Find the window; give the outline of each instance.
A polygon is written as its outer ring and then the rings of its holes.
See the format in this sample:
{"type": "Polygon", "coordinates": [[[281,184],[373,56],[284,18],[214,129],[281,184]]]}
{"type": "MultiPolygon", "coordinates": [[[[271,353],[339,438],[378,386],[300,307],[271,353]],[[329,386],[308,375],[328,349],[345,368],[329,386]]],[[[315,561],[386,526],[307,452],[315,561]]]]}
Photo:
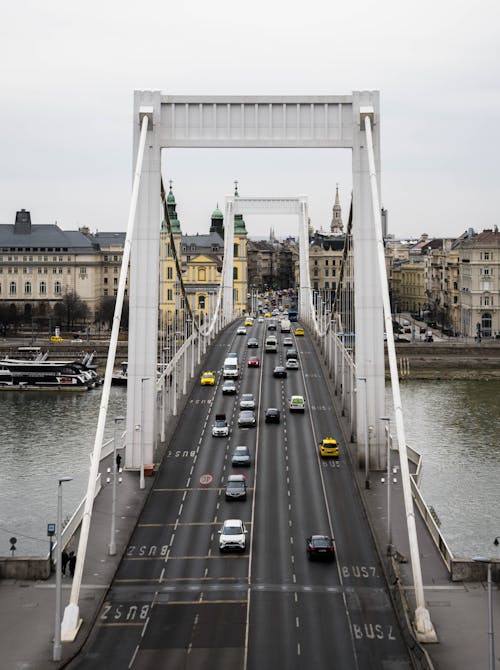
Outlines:
{"type": "Polygon", "coordinates": [[[31,295],[32,291],[32,286],[30,281],[26,281],[24,285],[24,293],[28,295],[31,295]]]}
{"type": "Polygon", "coordinates": [[[482,302],[483,304],[483,306],[490,306],[490,296],[483,296],[482,302]]]}
{"type": "Polygon", "coordinates": [[[114,278],[113,281],[113,285],[116,286],[118,285],[118,278],[114,278]]]}
{"type": "Polygon", "coordinates": [[[237,281],[238,277],[238,269],[237,267],[233,267],[233,280],[236,279],[237,281]]]}
{"type": "Polygon", "coordinates": [[[171,280],[173,277],[173,268],[171,267],[167,267],[167,279],[171,280]]]}
{"type": "Polygon", "coordinates": [[[105,273],[103,274],[107,274],[108,272],[108,266],[104,266],[103,272],[105,273]]]}
{"type": "Polygon", "coordinates": [[[490,313],[484,313],[481,318],[481,332],[484,337],[490,337],[492,333],[492,318],[490,313]]]}
{"type": "Polygon", "coordinates": [[[168,289],[167,292],[167,299],[168,301],[172,301],[172,289],[168,289]]]}
{"type": "Polygon", "coordinates": [[[328,266],[329,262],[327,258],[325,261],[325,266],[328,266]]]}
{"type": "Polygon", "coordinates": [[[43,258],[44,262],[48,262],[48,256],[44,256],[43,258]]]}
{"type": "Polygon", "coordinates": [[[113,289],[113,295],[116,296],[117,296],[118,291],[117,289],[113,289]]]}
{"type": "Polygon", "coordinates": [[[15,295],[17,292],[17,286],[15,281],[11,281],[9,285],[9,294],[11,295],[15,295]]]}
{"type": "Polygon", "coordinates": [[[53,267],[53,274],[57,274],[58,273],[58,269],[57,267],[53,267]]]}
{"type": "Polygon", "coordinates": [[[109,257],[108,255],[104,255],[104,262],[108,262],[109,261],[109,257]]]}
{"type": "Polygon", "coordinates": [[[114,274],[118,274],[118,267],[114,267],[114,274]]]}
{"type": "Polygon", "coordinates": [[[114,262],[118,262],[118,257],[119,256],[115,255],[113,257],[114,262]]]}
{"type": "Polygon", "coordinates": [[[234,257],[238,257],[239,253],[239,247],[238,243],[235,243],[234,246],[234,257]]]}
{"type": "Polygon", "coordinates": [[[54,291],[55,295],[61,295],[62,291],[62,287],[60,282],[58,281],[57,280],[54,284],[54,291]]]}
{"type": "Polygon", "coordinates": [[[198,298],[198,307],[199,309],[204,310],[205,308],[205,296],[203,295],[199,295],[198,298]]]}
{"type": "Polygon", "coordinates": [[[80,267],[79,269],[79,273],[81,276],[85,276],[87,273],[87,268],[85,267],[80,267]]]}
{"type": "Polygon", "coordinates": [[[103,295],[106,296],[108,296],[108,290],[106,287],[103,291],[103,295]]]}
{"type": "Polygon", "coordinates": [[[108,283],[108,278],[106,277],[104,277],[103,281],[104,285],[107,285],[108,283]]]}
{"type": "Polygon", "coordinates": [[[45,281],[41,281],[39,284],[39,291],[40,295],[46,295],[47,290],[46,289],[46,283],[45,281]]]}

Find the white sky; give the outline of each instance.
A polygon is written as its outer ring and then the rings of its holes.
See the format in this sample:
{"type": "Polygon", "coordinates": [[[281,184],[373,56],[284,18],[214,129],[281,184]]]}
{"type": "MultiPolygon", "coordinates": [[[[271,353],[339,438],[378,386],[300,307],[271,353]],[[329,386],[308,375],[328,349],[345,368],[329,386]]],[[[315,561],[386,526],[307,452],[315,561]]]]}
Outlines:
{"type": "MultiPolygon", "coordinates": [[[[30,209],[33,224],[57,222],[64,229],[125,230],[130,196],[132,155],[132,101],[134,89],[153,89],[174,95],[336,95],[364,89],[381,90],[382,204],[389,210],[389,228],[398,238],[427,232],[430,236],[456,236],[472,225],[477,231],[499,225],[500,85],[499,46],[500,4],[497,0],[458,2],[454,0],[421,0],[417,4],[398,0],[352,0],[338,4],[335,0],[255,0],[251,2],[191,0],[187,2],[67,1],[18,0],[3,4],[0,19],[0,223],[13,223],[16,209],[30,209]]],[[[313,228],[329,230],[336,181],[339,185],[345,223],[352,181],[350,152],[337,150],[171,150],[163,159],[163,180],[172,179],[183,233],[208,232],[212,210],[233,190],[233,180],[238,178],[240,196],[307,195],[313,228]]],[[[294,232],[288,221],[245,217],[250,236],[267,235],[271,224],[279,236],[294,232]]]]}

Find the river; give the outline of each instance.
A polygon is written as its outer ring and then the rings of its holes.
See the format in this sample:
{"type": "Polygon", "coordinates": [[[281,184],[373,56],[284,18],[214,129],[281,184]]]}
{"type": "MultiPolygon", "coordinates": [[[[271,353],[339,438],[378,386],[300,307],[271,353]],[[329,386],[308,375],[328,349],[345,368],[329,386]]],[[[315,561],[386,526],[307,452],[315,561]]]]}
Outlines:
{"type": "MultiPolygon", "coordinates": [[[[500,521],[497,510],[500,506],[500,448],[498,444],[500,405],[500,381],[429,381],[413,380],[401,384],[407,442],[424,455],[422,490],[427,502],[437,513],[445,539],[456,556],[491,555],[493,538],[500,534],[500,521]]],[[[64,484],[63,517],[69,518],[86,491],[90,454],[93,448],[101,392],[100,388],[84,393],[1,393],[0,398],[0,422],[2,426],[0,486],[0,555],[9,555],[9,537],[17,537],[17,556],[41,555],[48,551],[47,523],[56,521],[57,483],[59,476],[71,476],[74,480],[64,484]]],[[[106,433],[106,439],[113,436],[113,418],[124,414],[126,409],[126,388],[112,386],[106,433]]],[[[387,388],[387,407],[392,407],[391,390],[387,388]]]]}

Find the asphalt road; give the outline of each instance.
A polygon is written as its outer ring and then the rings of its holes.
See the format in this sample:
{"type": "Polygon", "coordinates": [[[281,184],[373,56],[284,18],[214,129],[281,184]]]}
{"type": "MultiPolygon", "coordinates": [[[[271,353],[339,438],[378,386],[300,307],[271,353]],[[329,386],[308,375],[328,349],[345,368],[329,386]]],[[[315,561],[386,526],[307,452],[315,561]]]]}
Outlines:
{"type": "Polygon", "coordinates": [[[205,668],[256,670],[328,666],[340,669],[411,668],[410,662],[391,603],[348,462],[342,451],[339,461],[320,460],[316,444],[326,435],[340,436],[321,370],[308,337],[295,337],[301,369],[289,371],[286,379],[273,379],[272,368],[286,358],[278,331],[278,353],[264,353],[265,324],[254,323],[245,336],[236,336],[236,326],[226,331],[210,353],[207,368],[220,371],[227,351],[238,351],[241,369],[237,396],[221,396],[222,377],[218,373],[216,387],[195,387],[136,528],[89,641],[70,668],[198,669],[205,668]],[[241,554],[219,554],[217,532],[226,518],[242,518],[248,530],[247,550],[241,554]],[[305,549],[305,538],[314,532],[334,535],[337,559],[334,563],[309,562],[305,549]],[[237,425],[239,395],[250,392],[259,400],[256,428],[240,429],[237,425]],[[248,500],[225,502],[224,487],[228,475],[235,472],[247,474],[248,500]],[[254,458],[250,469],[232,468],[231,455],[235,445],[248,445],[254,458]],[[231,425],[229,438],[213,438],[210,431],[216,413],[225,412],[231,425]],[[306,412],[290,414],[286,401],[292,393],[306,396],[306,412]],[[271,406],[281,408],[281,424],[264,424],[264,410],[271,406]],[[258,354],[263,366],[247,369],[247,357],[258,354]],[[246,339],[251,336],[259,337],[260,349],[246,349],[246,339]]]}

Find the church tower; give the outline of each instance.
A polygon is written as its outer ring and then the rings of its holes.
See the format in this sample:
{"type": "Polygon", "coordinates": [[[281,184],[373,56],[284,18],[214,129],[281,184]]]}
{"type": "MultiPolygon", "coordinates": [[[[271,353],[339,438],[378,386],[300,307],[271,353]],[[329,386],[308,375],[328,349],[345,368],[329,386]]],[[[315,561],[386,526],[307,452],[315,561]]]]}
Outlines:
{"type": "MultiPolygon", "coordinates": [[[[247,234],[245,222],[242,214],[235,214],[234,219],[234,248],[233,271],[233,285],[234,293],[233,298],[234,310],[236,314],[243,315],[247,310],[248,274],[247,257],[247,234]]],[[[235,197],[239,197],[238,188],[238,182],[235,180],[235,197]]]]}
{"type": "MultiPolygon", "coordinates": [[[[160,310],[162,322],[162,328],[173,322],[175,312],[182,307],[179,303],[180,297],[180,292],[178,289],[178,284],[175,260],[172,249],[172,241],[170,237],[166,220],[164,219],[161,226],[160,239],[161,244],[160,251],[160,310]]],[[[169,192],[166,199],[167,210],[172,234],[173,242],[180,263],[181,258],[181,240],[182,236],[181,232],[180,223],[177,217],[175,198],[172,189],[172,180],[169,183],[169,192]]]]}
{"type": "Polygon", "coordinates": [[[343,230],[343,225],[342,218],[341,207],[339,199],[338,184],[336,186],[336,192],[335,203],[333,207],[333,212],[331,224],[330,228],[333,235],[342,235],[344,231],[343,230]]]}

